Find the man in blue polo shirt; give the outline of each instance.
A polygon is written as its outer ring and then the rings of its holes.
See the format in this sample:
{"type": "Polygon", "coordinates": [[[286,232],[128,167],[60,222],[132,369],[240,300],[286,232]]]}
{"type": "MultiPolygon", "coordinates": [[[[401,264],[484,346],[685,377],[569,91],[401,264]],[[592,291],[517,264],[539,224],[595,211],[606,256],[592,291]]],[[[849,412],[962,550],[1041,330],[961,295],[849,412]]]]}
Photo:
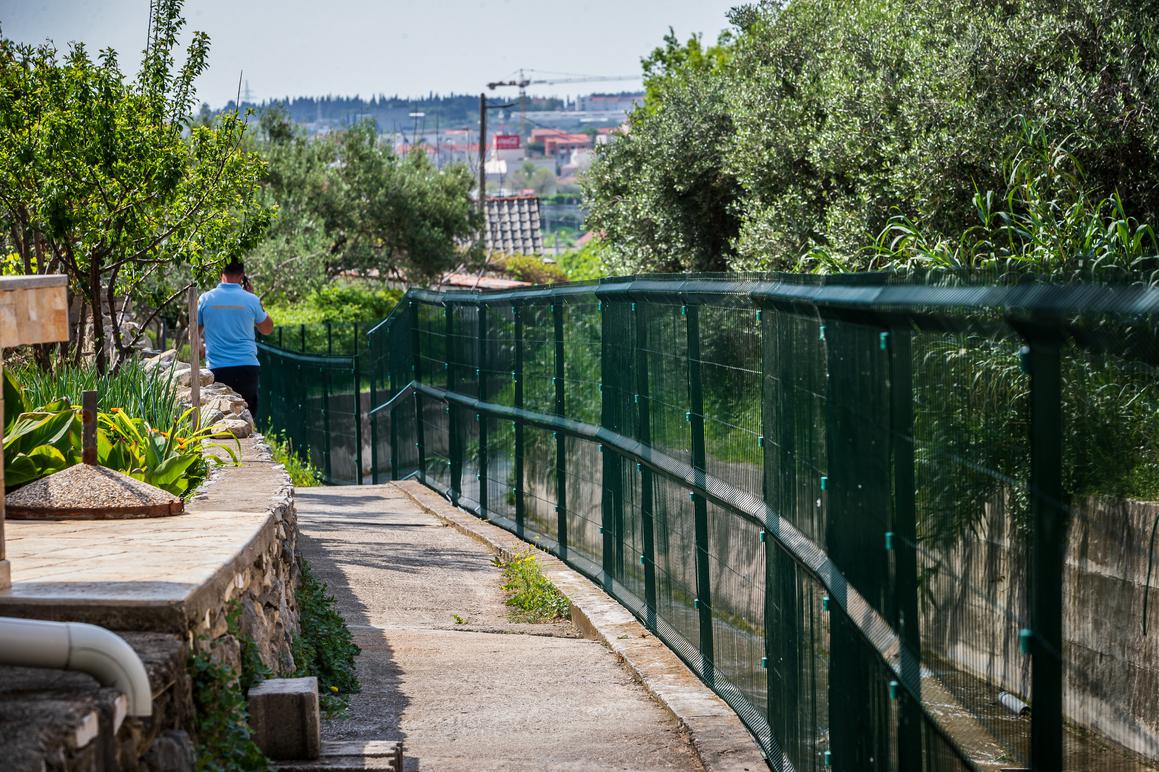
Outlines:
{"type": "Polygon", "coordinates": [[[222,271],[220,285],[201,296],[198,307],[198,323],[203,332],[208,368],[212,371],[215,381],[225,384],[243,397],[256,421],[258,416],[258,389],[260,377],[255,331],[265,334],[272,332],[273,322],[254,293],[241,262],[233,259],[222,271]]]}

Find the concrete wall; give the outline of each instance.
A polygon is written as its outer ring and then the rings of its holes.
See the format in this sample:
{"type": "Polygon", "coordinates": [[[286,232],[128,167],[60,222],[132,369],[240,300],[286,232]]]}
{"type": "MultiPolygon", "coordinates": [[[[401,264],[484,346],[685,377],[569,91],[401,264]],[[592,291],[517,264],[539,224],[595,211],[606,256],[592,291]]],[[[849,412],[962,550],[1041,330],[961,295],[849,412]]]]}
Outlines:
{"type": "MultiPolygon", "coordinates": [[[[1147,757],[1159,757],[1159,612],[1152,607],[1147,636],[1142,633],[1142,610],[1147,578],[1149,537],[1159,511],[1159,503],[1090,499],[1078,504],[1070,527],[1063,584],[1064,666],[1064,705],[1067,721],[1147,757]]],[[[977,533],[942,554],[943,564],[931,586],[936,602],[923,604],[922,635],[925,649],[993,687],[1028,697],[1030,692],[1030,660],[1019,650],[1018,629],[1029,626],[1027,587],[1028,558],[1025,541],[1002,502],[991,502],[977,533]]],[[[1159,573],[1151,576],[1151,606],[1159,597],[1159,573]]]]}

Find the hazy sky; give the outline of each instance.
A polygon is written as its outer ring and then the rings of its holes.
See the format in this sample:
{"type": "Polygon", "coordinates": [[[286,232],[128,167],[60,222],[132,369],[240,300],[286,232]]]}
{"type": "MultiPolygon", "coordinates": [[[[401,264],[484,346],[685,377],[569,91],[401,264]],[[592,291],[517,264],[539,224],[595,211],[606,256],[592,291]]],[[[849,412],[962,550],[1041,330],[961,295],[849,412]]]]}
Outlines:
{"type": "MultiPolygon", "coordinates": [[[[479,93],[487,81],[508,79],[521,67],[537,71],[532,78],[553,78],[548,73],[623,76],[640,74],[639,59],[658,44],[670,25],[682,38],[695,31],[712,40],[727,26],[726,11],[742,0],[581,0],[536,2],[525,0],[185,0],[186,30],[206,31],[211,39],[210,67],[199,81],[199,99],[217,107],[234,97],[242,70],[256,100],[294,95],[357,94],[368,96],[379,93],[415,96],[433,92],[479,93]]],[[[92,52],[110,46],[118,51],[123,71],[135,75],[146,34],[149,0],[0,0],[0,34],[21,42],[41,42],[49,37],[63,50],[70,41],[83,41],[92,52]]],[[[538,87],[533,93],[573,94],[601,90],[618,91],[639,88],[639,79],[632,81],[538,87]]]]}

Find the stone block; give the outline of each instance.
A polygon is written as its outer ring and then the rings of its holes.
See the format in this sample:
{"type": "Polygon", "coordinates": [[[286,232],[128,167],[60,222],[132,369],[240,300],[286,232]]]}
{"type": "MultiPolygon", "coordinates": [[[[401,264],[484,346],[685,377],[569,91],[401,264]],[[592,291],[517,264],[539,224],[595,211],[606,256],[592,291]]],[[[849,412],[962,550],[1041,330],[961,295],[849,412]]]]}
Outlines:
{"type": "Polygon", "coordinates": [[[241,420],[228,418],[217,423],[212,428],[216,436],[227,435],[237,439],[243,439],[247,438],[252,434],[253,428],[251,424],[241,420]]]}
{"type": "MultiPolygon", "coordinates": [[[[191,385],[192,371],[188,364],[175,370],[175,377],[178,385],[187,388],[191,385]]],[[[212,384],[214,380],[212,372],[206,369],[200,369],[200,386],[206,386],[212,384]]]]}
{"type": "Polygon", "coordinates": [[[249,718],[255,742],[267,757],[274,760],[318,759],[321,747],[319,703],[317,678],[310,678],[268,679],[248,691],[249,718]]]}

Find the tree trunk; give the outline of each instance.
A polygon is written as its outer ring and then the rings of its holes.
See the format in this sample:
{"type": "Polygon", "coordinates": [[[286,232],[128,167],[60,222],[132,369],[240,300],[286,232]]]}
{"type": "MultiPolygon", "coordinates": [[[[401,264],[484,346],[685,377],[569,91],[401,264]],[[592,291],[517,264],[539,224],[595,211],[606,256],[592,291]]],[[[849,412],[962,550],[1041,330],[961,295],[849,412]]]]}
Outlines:
{"type": "Polygon", "coordinates": [[[76,334],[73,343],[74,348],[72,353],[74,366],[79,366],[83,355],[83,349],[85,338],[85,331],[87,319],[88,304],[82,294],[79,314],[79,318],[76,329],[76,334]]]}
{"type": "Polygon", "coordinates": [[[91,259],[91,265],[88,280],[88,294],[90,299],[93,318],[94,359],[98,373],[103,374],[107,371],[107,356],[102,305],[100,262],[95,255],[91,259]]]}

